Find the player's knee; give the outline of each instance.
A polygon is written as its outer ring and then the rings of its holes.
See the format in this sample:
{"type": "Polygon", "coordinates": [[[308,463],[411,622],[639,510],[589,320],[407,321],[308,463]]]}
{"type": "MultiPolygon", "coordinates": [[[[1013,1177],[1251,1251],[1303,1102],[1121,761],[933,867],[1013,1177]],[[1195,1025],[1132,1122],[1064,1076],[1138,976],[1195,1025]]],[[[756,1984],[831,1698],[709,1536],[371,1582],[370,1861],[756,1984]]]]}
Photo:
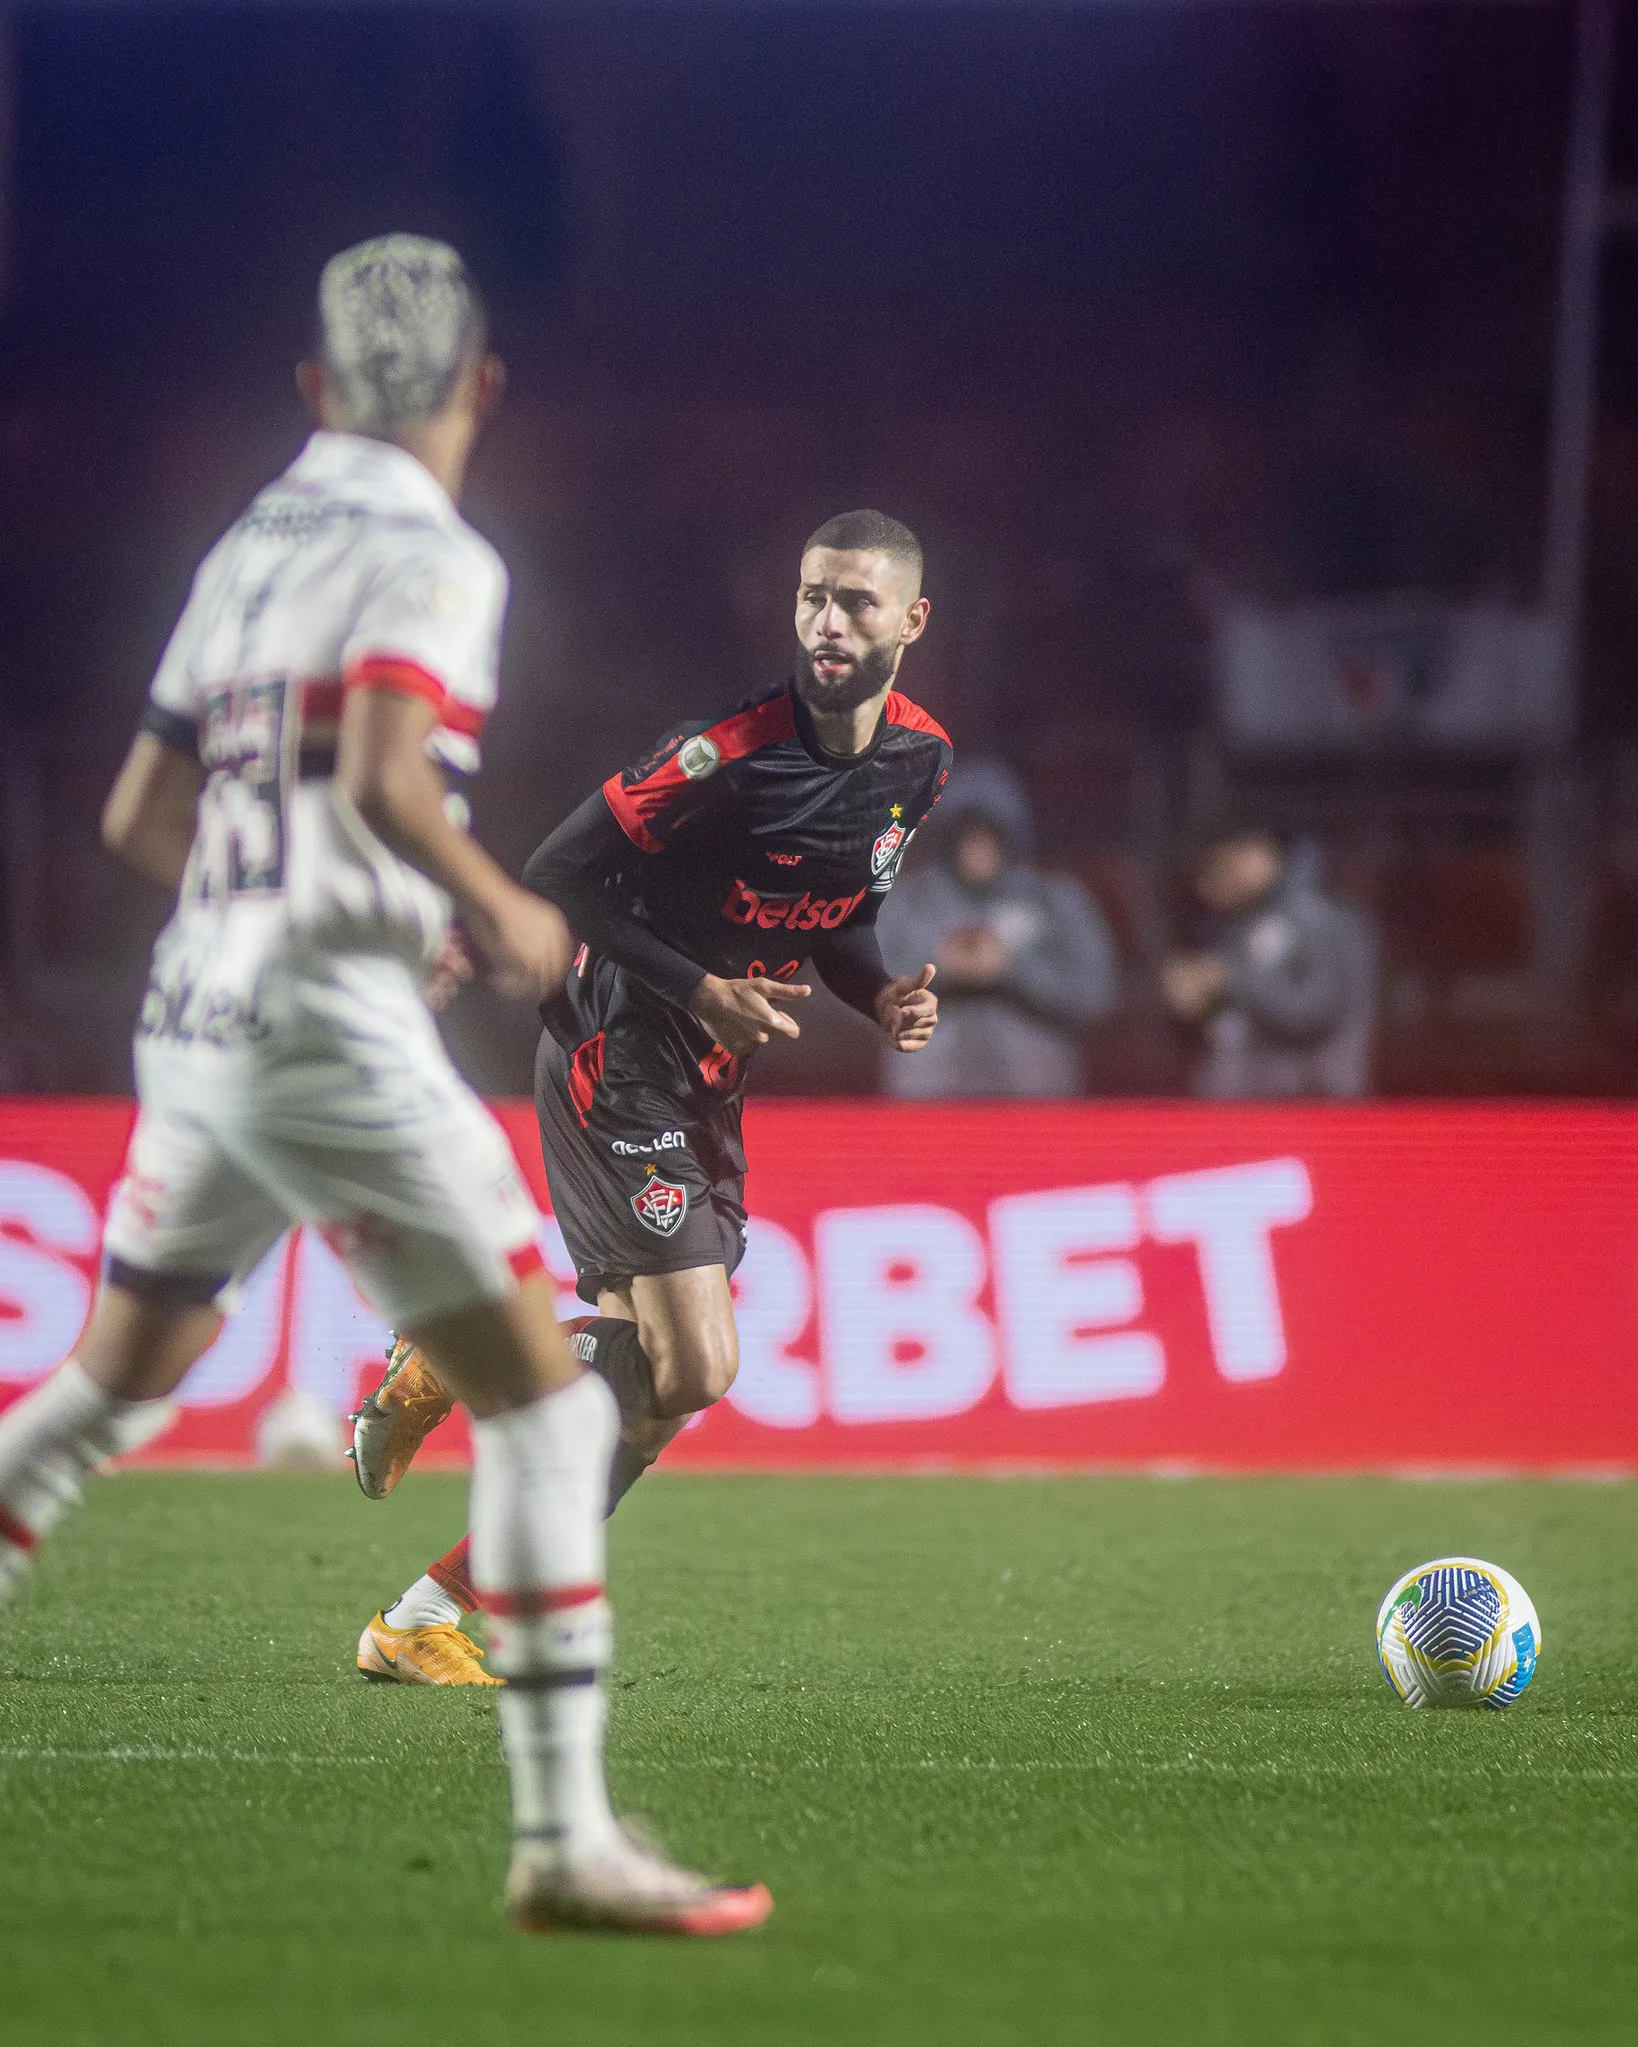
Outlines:
{"type": "Polygon", "coordinates": [[[644,1343],[653,1367],[657,1413],[665,1417],[680,1417],[718,1402],[733,1384],[738,1368],[737,1335],[730,1321],[725,1328],[709,1327],[681,1332],[667,1345],[644,1343]]]}
{"type": "Polygon", "coordinates": [[[721,1399],[730,1389],[737,1375],[739,1359],[736,1333],[730,1328],[725,1334],[705,1349],[698,1363],[696,1381],[701,1406],[710,1405],[721,1399]]]}

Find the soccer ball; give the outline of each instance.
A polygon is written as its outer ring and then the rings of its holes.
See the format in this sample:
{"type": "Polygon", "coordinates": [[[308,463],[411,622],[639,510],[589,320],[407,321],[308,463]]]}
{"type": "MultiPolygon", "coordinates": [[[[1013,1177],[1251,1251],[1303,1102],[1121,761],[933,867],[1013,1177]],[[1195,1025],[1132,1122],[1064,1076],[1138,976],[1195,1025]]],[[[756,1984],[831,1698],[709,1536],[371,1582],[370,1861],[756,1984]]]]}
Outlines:
{"type": "Polygon", "coordinates": [[[1384,1678],[1400,1699],[1413,1707],[1483,1707],[1498,1710],[1512,1704],[1532,1681],[1540,1652],[1542,1631],[1535,1608],[1521,1585],[1504,1569],[1477,1559],[1453,1556],[1419,1566],[1398,1580],[1384,1599],[1377,1621],[1377,1652],[1384,1678]]]}

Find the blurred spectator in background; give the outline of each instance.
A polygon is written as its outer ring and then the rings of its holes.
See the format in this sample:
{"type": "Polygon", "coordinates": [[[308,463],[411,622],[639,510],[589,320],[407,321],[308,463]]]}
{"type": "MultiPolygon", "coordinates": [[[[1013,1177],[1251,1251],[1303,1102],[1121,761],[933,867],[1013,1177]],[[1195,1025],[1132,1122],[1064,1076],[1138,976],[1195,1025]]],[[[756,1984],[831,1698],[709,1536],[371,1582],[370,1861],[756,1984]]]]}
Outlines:
{"type": "Polygon", "coordinates": [[[878,922],[883,954],[893,972],[907,971],[902,962],[936,963],[940,1016],[933,1042],[913,1060],[891,1055],[882,1064],[884,1090],[903,1099],[966,1096],[1070,1097],[1081,1089],[1080,1038],[1087,1026],[1112,1011],[1119,997],[1119,975],[1114,944],[1106,920],[1078,880],[1033,866],[1034,838],[1027,797],[1017,776],[1001,762],[981,760],[953,769],[942,803],[927,829],[935,859],[909,873],[886,900],[878,922]]]}
{"type": "Polygon", "coordinates": [[[1199,839],[1190,880],[1204,920],[1200,949],[1172,954],[1162,967],[1162,990],[1173,1017],[1200,1031],[1205,1048],[1193,1076],[1194,1093],[1208,1099],[1364,1096],[1369,1092],[1371,1043],[1377,1005],[1378,945],[1375,927],[1363,913],[1323,892],[1318,848],[1306,841],[1289,848],[1266,822],[1247,813],[1224,813],[1199,839]]]}

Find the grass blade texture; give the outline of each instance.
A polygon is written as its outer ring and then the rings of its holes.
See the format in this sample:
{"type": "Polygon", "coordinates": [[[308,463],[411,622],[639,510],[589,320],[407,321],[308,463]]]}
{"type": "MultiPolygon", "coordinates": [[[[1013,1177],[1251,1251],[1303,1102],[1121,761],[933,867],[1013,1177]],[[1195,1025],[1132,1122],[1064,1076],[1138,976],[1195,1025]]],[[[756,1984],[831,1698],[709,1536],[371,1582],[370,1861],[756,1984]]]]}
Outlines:
{"type": "Polygon", "coordinates": [[[415,1478],[378,1506],[332,1478],[132,1474],[96,1483],[0,1626],[0,2037],[22,2043],[535,2043],[619,2047],[1136,2042],[1631,2042],[1638,2023],[1638,1614],[1631,1592],[1638,1491],[1622,1486],[1080,1480],[678,1478],[645,1479],[610,1527],[619,1641],[610,1756],[617,1801],[699,1865],[771,1882],[779,1908],[765,1932],[718,1944],[511,1935],[497,1907],[507,1839],[492,1693],[366,1686],[351,1667],[362,1623],[460,1533],[465,1489],[450,1478],[415,1478]],[[1372,1626],[1382,1593],[1411,1564],[1456,1551],[1489,1557],[1520,1576],[1542,1613],[1546,1653],[1531,1692],[1507,1714],[1410,1713],[1388,1694],[1373,1663],[1372,1626]]]}

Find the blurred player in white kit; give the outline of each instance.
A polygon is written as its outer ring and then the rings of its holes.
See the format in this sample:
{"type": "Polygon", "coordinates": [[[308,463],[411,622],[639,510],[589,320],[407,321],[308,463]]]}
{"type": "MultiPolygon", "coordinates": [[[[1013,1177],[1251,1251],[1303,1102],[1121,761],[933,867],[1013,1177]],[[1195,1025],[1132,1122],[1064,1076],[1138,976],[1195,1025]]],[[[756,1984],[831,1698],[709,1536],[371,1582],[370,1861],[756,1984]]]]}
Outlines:
{"type": "Polygon", "coordinates": [[[104,1281],[75,1354],[0,1419],[0,1593],[9,1588],[98,1462],[149,1432],[188,1368],[214,1338],[237,1285],[293,1221],[318,1225],[379,1313],[410,1333],[473,1413],[472,1568],[489,1617],[516,1834],[506,1893],[515,1923],[720,1934],[759,1923],[772,1907],[765,1889],[716,1886],[633,1842],[610,1813],[601,1764],[611,1621],[603,1589],[603,1510],[617,1421],[612,1395],[566,1352],[536,1245],[538,1219],[499,1128],[449,1064],[423,995],[453,909],[483,966],[504,990],[535,1001],[562,984],[571,945],[557,910],[509,880],[453,817],[446,776],[476,770],[484,718],[494,704],[507,579],[502,562],[454,509],[472,445],[503,384],[478,299],[454,250],[397,234],[342,252],[321,278],[318,351],[297,377],[321,428],[205,559],[156,676],[144,720],[104,812],[106,842],[131,866],[181,896],[156,950],[135,1044],[140,1114],[106,1224],[104,1281]]]}

